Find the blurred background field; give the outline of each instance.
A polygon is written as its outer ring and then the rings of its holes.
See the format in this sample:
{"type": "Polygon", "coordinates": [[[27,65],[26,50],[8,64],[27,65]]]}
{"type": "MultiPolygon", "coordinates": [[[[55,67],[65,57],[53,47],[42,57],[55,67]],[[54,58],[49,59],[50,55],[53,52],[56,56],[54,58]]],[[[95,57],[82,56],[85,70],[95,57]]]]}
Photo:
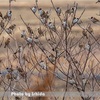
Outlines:
{"type": "MultiPolygon", "coordinates": [[[[40,22],[34,15],[31,11],[30,8],[34,6],[35,4],[35,0],[16,0],[16,2],[12,2],[12,9],[13,15],[11,24],[16,24],[17,26],[15,30],[17,34],[16,34],[18,37],[22,29],[26,29],[26,28],[21,19],[20,16],[21,15],[25,21],[25,22],[30,24],[34,30],[37,30],[38,27],[42,25],[41,24],[40,22]]],[[[96,17],[96,18],[100,19],[100,17],[95,14],[99,14],[100,4],[100,3],[96,4],[96,0],[58,0],[60,1],[56,0],[53,0],[55,5],[56,6],[60,6],[63,10],[64,11],[65,11],[68,4],[71,5],[72,5],[74,1],[77,2],[79,6],[78,9],[77,13],[77,17],[79,17],[85,6],[86,9],[85,12],[82,17],[83,18],[81,18],[83,22],[84,22],[83,27],[86,27],[87,26],[87,22],[90,23],[92,22],[88,19],[92,16],[96,17]]],[[[53,11],[52,6],[50,0],[37,0],[39,1],[38,3],[40,7],[41,7],[45,10],[50,10],[51,8],[52,14],[50,15],[52,19],[51,20],[53,21],[55,17],[55,21],[59,26],[59,20],[56,16],[56,14],[54,10],[53,11]]],[[[8,0],[0,0],[0,10],[3,14],[7,14],[6,13],[8,9],[8,4],[9,6],[8,0]]],[[[72,35],[73,34],[78,37],[79,35],[82,31],[76,24],[72,31],[72,35]]],[[[100,31],[99,33],[100,28],[99,28],[100,26],[95,24],[92,24],[95,35],[100,35],[100,31]]],[[[4,52],[3,48],[2,50],[1,48],[0,52],[4,52]]],[[[7,33],[6,35],[5,33],[5,38],[6,36],[8,37],[7,33]]],[[[2,36],[0,37],[1,39],[2,37],[2,36]]],[[[20,39],[19,36],[18,39],[20,39]]]]}

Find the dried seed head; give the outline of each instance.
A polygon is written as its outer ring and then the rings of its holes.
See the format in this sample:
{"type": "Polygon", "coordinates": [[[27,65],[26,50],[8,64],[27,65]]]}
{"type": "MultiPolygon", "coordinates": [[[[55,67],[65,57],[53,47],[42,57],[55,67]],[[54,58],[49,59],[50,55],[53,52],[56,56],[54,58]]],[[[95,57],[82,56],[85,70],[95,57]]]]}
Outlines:
{"type": "Polygon", "coordinates": [[[58,16],[60,16],[61,12],[61,8],[59,7],[57,7],[56,10],[58,16]]]}

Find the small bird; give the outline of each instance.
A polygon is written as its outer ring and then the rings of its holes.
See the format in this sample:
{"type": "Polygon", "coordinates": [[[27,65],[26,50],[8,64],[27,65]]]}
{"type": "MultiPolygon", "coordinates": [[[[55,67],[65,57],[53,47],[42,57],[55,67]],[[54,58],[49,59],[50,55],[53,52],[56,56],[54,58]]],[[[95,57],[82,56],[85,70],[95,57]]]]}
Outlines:
{"type": "Polygon", "coordinates": [[[32,10],[34,14],[36,13],[37,9],[37,7],[35,6],[31,8],[33,9],[32,10]]]}
{"type": "Polygon", "coordinates": [[[8,34],[12,34],[12,30],[8,28],[7,27],[6,31],[8,34]]]}
{"type": "Polygon", "coordinates": [[[19,80],[19,74],[18,70],[13,70],[12,74],[13,78],[19,80]]]}
{"type": "Polygon", "coordinates": [[[48,25],[49,29],[53,30],[52,31],[56,32],[56,28],[54,24],[55,23],[49,22],[48,25]]]}
{"type": "Polygon", "coordinates": [[[48,11],[46,11],[43,16],[44,18],[48,19],[50,15],[50,10],[48,11]]]}
{"type": "Polygon", "coordinates": [[[9,72],[7,70],[3,70],[0,72],[0,76],[5,77],[9,72]]]}
{"type": "Polygon", "coordinates": [[[41,18],[41,22],[46,25],[47,21],[47,19],[45,18],[41,18]]]}
{"type": "Polygon", "coordinates": [[[72,13],[75,13],[76,9],[77,11],[77,6],[74,6],[70,9],[72,9],[72,13]]]}
{"type": "Polygon", "coordinates": [[[63,20],[62,25],[65,31],[67,28],[67,22],[64,18],[64,22],[63,20]]]}
{"type": "Polygon", "coordinates": [[[91,47],[89,43],[87,44],[85,44],[85,49],[88,49],[86,50],[90,51],[91,47]]]}
{"type": "Polygon", "coordinates": [[[61,12],[61,8],[59,7],[57,7],[56,10],[58,16],[60,16],[61,12]]]}
{"type": "Polygon", "coordinates": [[[99,3],[100,1],[100,0],[99,0],[95,3],[99,3]]]}
{"type": "Polygon", "coordinates": [[[40,65],[42,69],[47,70],[47,67],[44,61],[42,59],[39,63],[39,65],[40,65]]]}
{"type": "Polygon", "coordinates": [[[68,9],[64,12],[69,14],[74,13],[74,8],[73,7],[68,9]]]}
{"type": "Polygon", "coordinates": [[[73,25],[77,23],[78,23],[79,19],[80,18],[74,18],[72,22],[73,24],[73,25]]]}
{"type": "Polygon", "coordinates": [[[33,31],[31,27],[29,26],[27,26],[27,29],[31,36],[33,33],[33,31]]]}
{"type": "Polygon", "coordinates": [[[26,36],[26,31],[24,30],[22,30],[21,34],[21,38],[27,37],[26,36]]]}
{"type": "Polygon", "coordinates": [[[24,69],[17,66],[17,69],[20,75],[24,78],[25,78],[26,74],[27,73],[23,70],[24,69]]]}
{"type": "Polygon", "coordinates": [[[36,43],[39,43],[39,39],[40,38],[36,37],[32,40],[36,43]]]}
{"type": "Polygon", "coordinates": [[[13,16],[12,15],[12,11],[10,10],[8,10],[7,15],[9,17],[13,16]]]}
{"type": "Polygon", "coordinates": [[[8,67],[6,69],[10,74],[13,70],[13,69],[8,67]]]}
{"type": "Polygon", "coordinates": [[[55,57],[52,53],[51,55],[48,56],[50,57],[48,57],[51,62],[54,62],[55,61],[55,57]]]}
{"type": "Polygon", "coordinates": [[[93,33],[93,29],[90,24],[87,28],[87,30],[88,32],[93,34],[94,32],[93,33]]]}
{"type": "Polygon", "coordinates": [[[34,40],[30,37],[29,37],[26,39],[27,43],[32,43],[33,41],[34,40]]]}
{"type": "Polygon", "coordinates": [[[84,43],[79,43],[79,47],[80,49],[84,48],[84,43]]]}
{"type": "Polygon", "coordinates": [[[70,79],[69,81],[68,79],[68,83],[72,85],[76,84],[75,80],[74,79],[70,79]]]}
{"type": "Polygon", "coordinates": [[[88,40],[87,32],[86,28],[85,30],[84,28],[82,32],[83,36],[85,36],[88,40]]]}
{"type": "Polygon", "coordinates": [[[43,32],[40,26],[38,29],[38,32],[40,36],[44,36],[43,32]]]}
{"type": "Polygon", "coordinates": [[[5,45],[4,47],[5,49],[7,45],[8,46],[10,42],[10,38],[9,38],[5,41],[5,45]]]}
{"type": "Polygon", "coordinates": [[[91,17],[90,20],[94,23],[100,22],[97,18],[93,17],[91,17]]]}
{"type": "Polygon", "coordinates": [[[22,68],[18,67],[17,68],[18,72],[23,72],[24,70],[22,68]]]}
{"type": "Polygon", "coordinates": [[[7,79],[10,80],[8,79],[13,79],[12,75],[10,74],[12,73],[8,73],[6,76],[7,79]]]}
{"type": "Polygon", "coordinates": [[[9,30],[10,29],[13,31],[16,26],[14,23],[13,25],[9,26],[9,30]]]}
{"type": "Polygon", "coordinates": [[[39,15],[42,17],[45,13],[44,9],[43,11],[42,8],[39,8],[38,11],[39,15]]]}
{"type": "Polygon", "coordinates": [[[77,24],[81,24],[83,22],[79,19],[81,18],[77,18],[75,16],[72,22],[73,25],[77,24]]]}
{"type": "Polygon", "coordinates": [[[15,54],[24,52],[23,51],[23,47],[20,45],[19,44],[18,49],[13,53],[15,54]]]}

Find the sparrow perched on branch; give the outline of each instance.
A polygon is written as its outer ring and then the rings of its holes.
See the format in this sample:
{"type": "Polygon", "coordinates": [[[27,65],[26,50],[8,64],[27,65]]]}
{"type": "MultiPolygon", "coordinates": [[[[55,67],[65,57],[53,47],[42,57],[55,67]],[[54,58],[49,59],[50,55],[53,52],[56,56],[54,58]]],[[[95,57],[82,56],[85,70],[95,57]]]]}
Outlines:
{"type": "Polygon", "coordinates": [[[12,11],[10,10],[8,10],[7,15],[9,17],[13,16],[12,15],[12,11]]]}
{"type": "Polygon", "coordinates": [[[40,26],[38,29],[38,32],[41,37],[42,36],[44,35],[42,30],[40,26]]]}
{"type": "Polygon", "coordinates": [[[61,8],[59,7],[57,7],[56,10],[58,16],[60,16],[61,12],[61,8]]]}
{"type": "Polygon", "coordinates": [[[20,45],[19,44],[18,49],[13,53],[15,54],[24,52],[23,51],[23,47],[20,45]]]}
{"type": "Polygon", "coordinates": [[[49,29],[53,30],[52,31],[56,32],[56,28],[54,24],[55,23],[49,22],[48,25],[49,29]]]}
{"type": "Polygon", "coordinates": [[[91,49],[91,45],[88,43],[89,44],[85,44],[85,49],[90,50],[91,49]]]}
{"type": "Polygon", "coordinates": [[[43,11],[42,8],[39,8],[38,11],[39,15],[42,17],[45,13],[44,9],[43,11]]]}
{"type": "Polygon", "coordinates": [[[24,79],[27,73],[22,69],[23,68],[18,67],[17,68],[17,69],[20,75],[21,75],[24,79]]]}
{"type": "Polygon", "coordinates": [[[13,31],[16,26],[15,24],[12,25],[8,28],[11,29],[13,31]]]}
{"type": "Polygon", "coordinates": [[[97,18],[93,17],[91,17],[90,20],[94,23],[100,22],[97,18]]]}
{"type": "Polygon", "coordinates": [[[26,31],[24,30],[22,30],[21,34],[21,38],[26,37],[26,31]]]}
{"type": "Polygon", "coordinates": [[[83,36],[85,36],[88,40],[87,32],[86,28],[85,30],[84,28],[82,32],[83,36]]]}
{"type": "Polygon", "coordinates": [[[90,24],[87,28],[87,31],[91,33],[94,33],[92,28],[90,24]]]}
{"type": "Polygon", "coordinates": [[[52,53],[51,55],[48,56],[50,57],[48,57],[51,62],[53,63],[55,61],[55,57],[52,53]]]}
{"type": "Polygon", "coordinates": [[[47,19],[45,18],[41,18],[41,22],[46,25],[47,21],[47,19]]]}
{"type": "Polygon", "coordinates": [[[37,7],[35,6],[31,8],[34,14],[36,13],[37,9],[37,7]]]}
{"type": "Polygon", "coordinates": [[[40,38],[36,37],[32,40],[36,43],[40,42],[39,41],[39,39],[40,38]]]}
{"type": "Polygon", "coordinates": [[[9,38],[5,41],[5,45],[4,47],[5,49],[7,45],[8,46],[10,42],[10,38],[9,38]]]}
{"type": "Polygon", "coordinates": [[[21,69],[23,68],[17,67],[17,69],[19,72],[23,72],[25,70],[21,69]]]}
{"type": "Polygon", "coordinates": [[[6,69],[10,74],[13,70],[13,69],[8,67],[6,69]]]}
{"type": "Polygon", "coordinates": [[[66,30],[68,26],[67,25],[67,21],[65,19],[62,24],[62,25],[64,29],[65,30],[66,30]]]}
{"type": "Polygon", "coordinates": [[[42,69],[47,70],[47,67],[44,61],[42,59],[39,63],[39,65],[40,65],[42,69]]]}
{"type": "Polygon", "coordinates": [[[82,22],[80,19],[75,17],[72,22],[72,23],[74,26],[77,22],[77,24],[81,24],[82,22]]]}
{"type": "Polygon", "coordinates": [[[74,13],[74,7],[68,9],[64,12],[69,14],[74,13]]]}
{"type": "Polygon", "coordinates": [[[12,34],[12,30],[8,28],[7,27],[6,31],[8,34],[12,34]]]}
{"type": "Polygon", "coordinates": [[[33,39],[30,37],[29,36],[26,40],[28,44],[29,42],[29,44],[33,42],[33,39]]]}
{"type": "Polygon", "coordinates": [[[29,26],[27,26],[27,29],[31,36],[33,33],[33,31],[31,27],[29,26]]]}

